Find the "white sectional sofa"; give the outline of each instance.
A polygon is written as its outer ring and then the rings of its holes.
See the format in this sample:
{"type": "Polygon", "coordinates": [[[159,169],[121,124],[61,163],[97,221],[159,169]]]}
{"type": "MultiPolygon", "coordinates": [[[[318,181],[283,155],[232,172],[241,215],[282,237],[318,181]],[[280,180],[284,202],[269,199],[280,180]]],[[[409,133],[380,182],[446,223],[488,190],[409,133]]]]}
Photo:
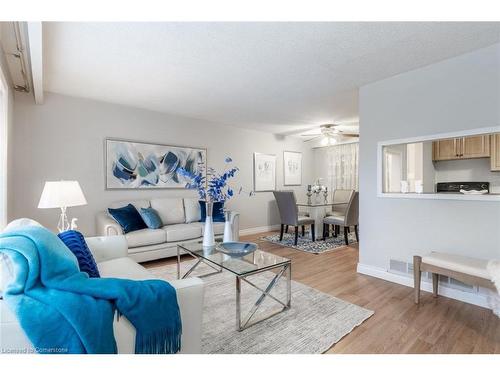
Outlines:
{"type": "MultiPolygon", "coordinates": [[[[110,277],[136,280],[157,279],[150,272],[127,256],[128,252],[127,243],[124,236],[115,236],[111,237],[94,237],[85,239],[96,261],[101,277],[110,277]]],[[[176,289],[178,302],[180,308],[182,324],[181,353],[201,353],[202,318],[204,291],[204,285],[202,280],[198,278],[188,278],[188,279],[168,281],[176,289]]],[[[34,353],[34,348],[24,333],[16,318],[7,307],[4,301],[0,299],[0,352],[5,353],[34,353]]],[[[134,353],[135,343],[135,328],[124,316],[119,319],[115,318],[113,325],[119,354],[129,354],[134,353]]],[[[9,267],[4,267],[4,272],[9,267]]]]}
{"type": "MultiPolygon", "coordinates": [[[[203,235],[204,223],[200,222],[201,212],[198,199],[194,198],[157,198],[148,200],[122,201],[111,204],[109,208],[124,207],[130,203],[140,210],[140,208],[153,207],[158,213],[164,225],[161,229],[144,229],[124,234],[128,245],[128,255],[137,262],[143,262],[172,256],[176,255],[176,248],[179,243],[197,242],[201,241],[203,235]]],[[[123,234],[121,227],[107,212],[100,212],[97,216],[97,233],[101,236],[114,236],[123,234]]],[[[239,214],[231,211],[230,216],[233,232],[233,238],[236,242],[239,238],[239,214]]],[[[214,223],[214,233],[216,237],[222,237],[224,230],[224,222],[214,223]]]]}

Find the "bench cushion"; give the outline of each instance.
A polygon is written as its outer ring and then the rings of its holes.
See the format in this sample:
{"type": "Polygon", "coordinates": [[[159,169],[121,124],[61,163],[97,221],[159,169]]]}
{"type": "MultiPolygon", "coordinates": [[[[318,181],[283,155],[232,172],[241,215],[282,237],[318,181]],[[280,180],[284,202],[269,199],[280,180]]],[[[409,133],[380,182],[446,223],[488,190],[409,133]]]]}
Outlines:
{"type": "Polygon", "coordinates": [[[462,273],[490,280],[490,276],[487,270],[488,261],[484,260],[456,255],[434,252],[422,257],[422,263],[428,264],[434,266],[447,269],[453,271],[462,273]]]}

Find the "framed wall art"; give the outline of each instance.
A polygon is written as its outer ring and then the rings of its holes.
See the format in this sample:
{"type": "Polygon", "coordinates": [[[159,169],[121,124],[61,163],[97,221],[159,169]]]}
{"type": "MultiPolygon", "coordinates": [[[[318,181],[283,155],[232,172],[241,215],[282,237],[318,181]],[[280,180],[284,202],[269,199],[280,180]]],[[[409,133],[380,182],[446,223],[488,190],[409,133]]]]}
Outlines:
{"type": "Polygon", "coordinates": [[[284,151],[283,154],[284,178],[284,185],[287,186],[302,185],[302,152],[284,151]]]}
{"type": "Polygon", "coordinates": [[[105,179],[106,189],[120,189],[187,188],[190,179],[180,173],[181,169],[197,174],[206,172],[206,164],[207,150],[202,148],[179,146],[114,139],[105,139],[105,179]]]}
{"type": "Polygon", "coordinates": [[[254,191],[256,192],[271,191],[276,190],[276,155],[272,154],[254,153],[254,191]]]}

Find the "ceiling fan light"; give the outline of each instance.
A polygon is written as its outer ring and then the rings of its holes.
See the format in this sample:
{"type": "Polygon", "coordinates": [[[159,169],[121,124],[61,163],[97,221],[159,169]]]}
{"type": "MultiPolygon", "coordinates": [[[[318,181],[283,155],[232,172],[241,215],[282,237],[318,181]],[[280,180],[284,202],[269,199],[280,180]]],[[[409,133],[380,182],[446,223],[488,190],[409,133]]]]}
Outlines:
{"type": "Polygon", "coordinates": [[[329,146],[333,145],[337,143],[337,140],[333,137],[329,136],[325,136],[321,141],[321,146],[329,146]]]}

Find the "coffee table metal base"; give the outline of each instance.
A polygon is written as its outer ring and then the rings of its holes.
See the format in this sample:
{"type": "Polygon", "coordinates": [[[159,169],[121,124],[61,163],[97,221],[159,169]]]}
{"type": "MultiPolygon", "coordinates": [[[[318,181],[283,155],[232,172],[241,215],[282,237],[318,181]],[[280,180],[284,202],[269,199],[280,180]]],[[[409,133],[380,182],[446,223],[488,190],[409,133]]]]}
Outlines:
{"type": "MultiPolygon", "coordinates": [[[[290,309],[291,305],[291,261],[277,266],[259,270],[243,275],[236,275],[236,330],[242,331],[258,323],[268,319],[286,310],[290,309]],[[241,283],[242,281],[256,289],[262,293],[244,318],[242,318],[241,303],[241,283]],[[251,320],[267,296],[279,304],[281,308],[265,316],[251,322],[251,320]],[[264,290],[248,279],[248,277],[271,270],[277,270],[277,272],[264,290]],[[284,302],[270,293],[280,280],[286,273],[287,293],[285,302],[284,302]]],[[[178,246],[177,251],[177,279],[183,279],[187,277],[196,269],[199,264],[204,263],[216,271],[196,276],[203,277],[221,273],[224,268],[216,266],[209,261],[201,258],[187,251],[185,252],[190,255],[198,261],[183,275],[181,275],[180,268],[180,249],[178,246]]]]}
{"type": "Polygon", "coordinates": [[[197,260],[197,261],[185,274],[181,276],[180,265],[180,250],[178,246],[177,248],[177,278],[180,279],[184,279],[188,277],[197,267],[199,264],[203,263],[215,270],[215,272],[205,273],[207,274],[198,275],[196,276],[201,278],[220,273],[222,272],[223,268],[214,266],[212,263],[201,258],[197,257],[189,252],[185,253],[188,254],[192,256],[193,258],[197,260]]]}
{"type": "MultiPolygon", "coordinates": [[[[272,317],[286,310],[290,309],[291,305],[291,262],[274,268],[279,270],[264,290],[248,280],[248,277],[265,271],[261,270],[255,272],[244,276],[236,276],[236,330],[241,331],[272,317]],[[241,281],[245,282],[262,293],[252,307],[246,316],[242,320],[241,301],[241,281]],[[250,321],[267,296],[282,306],[279,310],[273,312],[265,316],[251,322],[250,321]],[[271,294],[270,293],[275,286],[285,273],[286,275],[287,291],[286,302],[282,301],[271,294]]],[[[269,271],[270,269],[264,270],[269,271]]]]}

